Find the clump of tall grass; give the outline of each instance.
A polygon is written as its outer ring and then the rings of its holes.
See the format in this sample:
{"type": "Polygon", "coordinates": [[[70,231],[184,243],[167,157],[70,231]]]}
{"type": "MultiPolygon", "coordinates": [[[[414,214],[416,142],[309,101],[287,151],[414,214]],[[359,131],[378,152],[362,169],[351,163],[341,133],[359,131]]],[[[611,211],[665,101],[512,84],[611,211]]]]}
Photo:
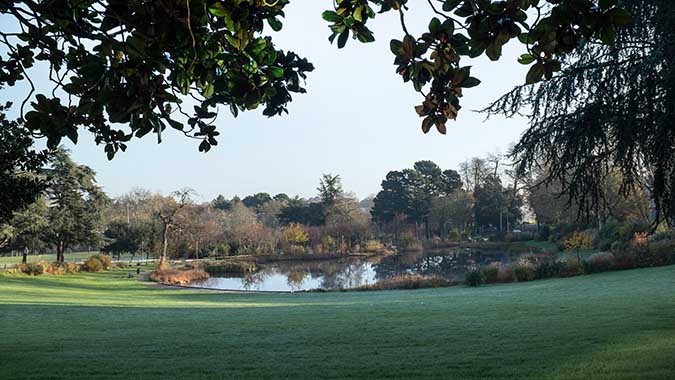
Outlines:
{"type": "Polygon", "coordinates": [[[153,281],[164,284],[175,285],[187,285],[194,281],[205,280],[209,278],[209,274],[203,270],[197,269],[185,269],[169,268],[167,269],[158,269],[150,273],[149,278],[153,281]]]}

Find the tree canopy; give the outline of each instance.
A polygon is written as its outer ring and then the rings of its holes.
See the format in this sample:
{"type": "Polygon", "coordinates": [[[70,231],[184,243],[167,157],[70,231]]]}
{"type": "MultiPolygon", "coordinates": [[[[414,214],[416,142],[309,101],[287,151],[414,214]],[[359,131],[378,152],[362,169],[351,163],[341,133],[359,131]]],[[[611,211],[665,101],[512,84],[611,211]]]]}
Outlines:
{"type": "MultiPolygon", "coordinates": [[[[154,132],[160,142],[162,133],[168,126],[199,140],[199,151],[207,151],[217,143],[216,105],[226,105],[235,117],[241,111],[263,108],[263,115],[272,116],[284,113],[293,93],[305,93],[302,82],[314,68],[310,62],[294,53],[276,48],[269,33],[281,29],[287,0],[245,0],[133,1],[123,0],[91,1],[39,0],[21,1],[11,0],[0,3],[0,14],[12,22],[14,29],[0,31],[0,43],[8,50],[0,56],[0,88],[26,82],[30,89],[20,108],[21,119],[34,136],[46,138],[49,148],[56,148],[63,137],[77,143],[81,128],[88,130],[111,158],[133,138],[154,132]],[[35,93],[37,80],[53,83],[52,94],[35,93]],[[48,67],[48,78],[35,78],[32,69],[40,65],[48,67]],[[189,98],[197,102],[195,109],[186,109],[183,102],[189,98]]],[[[344,47],[349,37],[365,43],[375,41],[369,26],[377,13],[398,12],[404,37],[390,42],[396,71],[422,95],[423,101],[415,110],[423,119],[422,128],[426,133],[434,124],[440,133],[446,132],[445,122],[458,114],[463,90],[479,84],[461,58],[485,55],[497,61],[506,42],[517,40],[526,45],[520,62],[532,65],[526,81],[532,82],[551,77],[560,67],[560,60],[573,51],[582,40],[612,42],[618,28],[630,22],[630,14],[617,6],[617,0],[507,0],[430,0],[413,4],[406,0],[335,0],[333,9],[322,14],[330,24],[330,41],[336,41],[339,48],[344,47]],[[412,7],[430,7],[436,15],[429,22],[428,30],[419,36],[411,35],[405,24],[407,11],[412,7]]]]}
{"type": "Polygon", "coordinates": [[[637,188],[646,188],[655,204],[655,225],[664,220],[672,225],[675,223],[675,130],[672,125],[675,114],[675,20],[675,3],[670,0],[623,0],[622,5],[634,16],[631,24],[617,31],[616,42],[610,46],[584,39],[579,48],[567,55],[562,61],[562,71],[549,81],[517,87],[486,109],[489,114],[503,114],[510,116],[527,111],[531,124],[514,150],[514,155],[521,173],[542,169],[547,175],[540,182],[555,185],[575,203],[582,212],[587,213],[606,206],[616,189],[609,190],[604,184],[610,176],[616,175],[621,181],[620,192],[626,196],[637,188]]]}

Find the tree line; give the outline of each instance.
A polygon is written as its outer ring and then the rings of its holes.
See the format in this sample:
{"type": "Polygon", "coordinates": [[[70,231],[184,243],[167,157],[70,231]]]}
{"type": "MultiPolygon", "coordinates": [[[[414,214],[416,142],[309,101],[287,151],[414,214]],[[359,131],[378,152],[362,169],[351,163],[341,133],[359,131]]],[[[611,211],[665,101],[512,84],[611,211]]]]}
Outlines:
{"type": "Polygon", "coordinates": [[[499,239],[527,228],[530,233],[541,232],[547,240],[552,226],[571,225],[573,229],[598,228],[613,223],[648,225],[654,221],[655,213],[647,188],[637,186],[622,190],[620,172],[616,171],[603,185],[603,207],[590,210],[561,196],[561,184],[541,184],[547,173],[543,170],[533,171],[524,176],[519,175],[507,157],[497,154],[471,158],[460,164],[457,169],[443,169],[431,161],[418,161],[412,167],[388,172],[377,194],[360,200],[343,189],[340,175],[325,174],[320,178],[315,197],[307,199],[282,193],[274,195],[264,192],[229,199],[221,195],[206,203],[195,202],[195,192],[185,188],[164,196],[142,189],[135,189],[119,197],[109,198],[96,182],[94,170],[73,162],[66,150],[60,149],[50,156],[50,164],[43,172],[47,185],[42,196],[22,210],[13,213],[7,222],[0,224],[0,250],[29,254],[53,251],[56,261],[63,262],[65,251],[79,249],[100,249],[114,256],[143,255],[164,260],[171,258],[203,258],[208,256],[325,253],[342,254],[370,250],[382,250],[389,244],[411,249],[431,240],[456,241],[477,238],[499,239]]]}

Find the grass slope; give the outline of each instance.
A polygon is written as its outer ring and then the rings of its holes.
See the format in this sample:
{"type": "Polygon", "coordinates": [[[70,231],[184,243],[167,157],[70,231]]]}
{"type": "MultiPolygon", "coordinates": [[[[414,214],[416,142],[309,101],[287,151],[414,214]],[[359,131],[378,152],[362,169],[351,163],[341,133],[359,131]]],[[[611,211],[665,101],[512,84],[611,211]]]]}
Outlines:
{"type": "Polygon", "coordinates": [[[462,287],[408,291],[290,294],[236,294],[160,289],[128,279],[125,271],[55,277],[0,276],[0,379],[62,378],[67,379],[275,379],[412,378],[439,379],[674,379],[675,371],[675,267],[662,267],[552,280],[471,288],[462,287]]]}

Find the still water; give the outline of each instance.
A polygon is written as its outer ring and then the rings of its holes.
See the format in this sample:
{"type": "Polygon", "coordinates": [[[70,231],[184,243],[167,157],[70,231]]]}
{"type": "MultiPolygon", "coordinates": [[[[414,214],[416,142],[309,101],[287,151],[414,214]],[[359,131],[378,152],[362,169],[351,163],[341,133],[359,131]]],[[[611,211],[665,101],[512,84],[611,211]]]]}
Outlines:
{"type": "Polygon", "coordinates": [[[492,262],[508,262],[512,260],[512,255],[501,251],[482,251],[455,249],[456,250],[406,253],[392,256],[364,258],[349,257],[341,259],[294,261],[281,261],[263,265],[260,271],[244,276],[212,277],[207,280],[192,283],[191,286],[218,289],[258,291],[294,291],[318,289],[330,290],[355,287],[372,284],[385,279],[404,274],[437,275],[453,280],[462,281],[468,267],[479,265],[486,265],[492,262]]]}

